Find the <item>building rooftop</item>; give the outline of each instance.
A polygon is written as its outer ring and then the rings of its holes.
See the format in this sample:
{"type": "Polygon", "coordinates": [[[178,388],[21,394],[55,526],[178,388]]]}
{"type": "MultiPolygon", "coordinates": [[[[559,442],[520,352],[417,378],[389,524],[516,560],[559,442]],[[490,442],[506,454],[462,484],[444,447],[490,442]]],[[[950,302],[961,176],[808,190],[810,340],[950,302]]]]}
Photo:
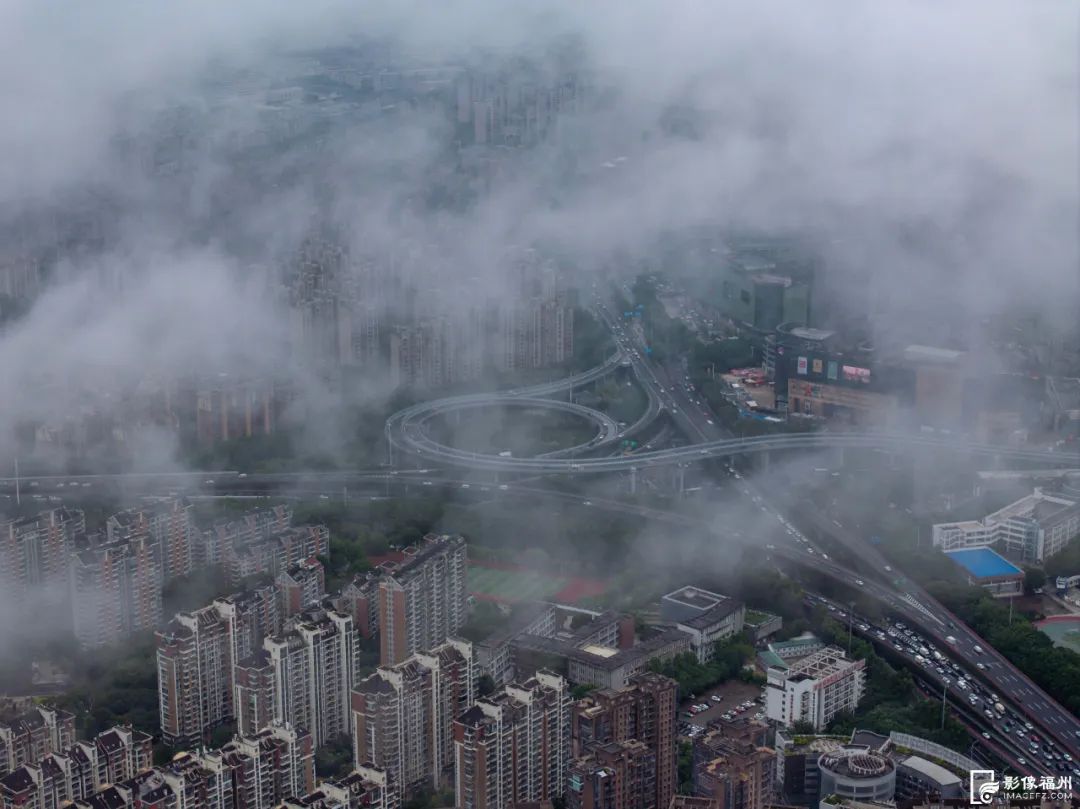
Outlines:
{"type": "Polygon", "coordinates": [[[686,586],[663,596],[663,599],[676,603],[704,610],[713,608],[730,599],[725,596],[693,586],[686,586]]]}
{"type": "Polygon", "coordinates": [[[676,628],[669,628],[649,638],[638,643],[631,648],[614,650],[609,647],[593,647],[604,651],[599,654],[586,648],[572,648],[567,650],[566,657],[608,670],[613,671],[632,662],[651,655],[674,643],[683,642],[689,647],[690,636],[676,628]],[[607,654],[609,650],[614,654],[607,654]]]}
{"type": "Polygon", "coordinates": [[[797,326],[789,329],[789,334],[800,339],[815,341],[825,341],[831,338],[835,335],[835,331],[807,327],[797,326]]]}
{"type": "Polygon", "coordinates": [[[864,668],[865,662],[861,660],[852,660],[847,658],[842,650],[836,647],[825,647],[796,661],[789,664],[788,679],[794,680],[809,679],[819,679],[853,668],[864,668]]]}
{"type": "Polygon", "coordinates": [[[916,771],[940,785],[961,783],[961,779],[949,769],[923,758],[916,756],[910,756],[900,762],[903,766],[916,771]]]}
{"type": "Polygon", "coordinates": [[[976,579],[980,579],[1023,574],[1022,570],[988,547],[970,548],[945,551],[946,555],[955,563],[962,567],[976,579]]]}
{"type": "Polygon", "coordinates": [[[919,345],[910,345],[903,350],[903,356],[906,361],[912,363],[955,364],[965,356],[965,352],[950,349],[919,345]]]}
{"type": "Polygon", "coordinates": [[[696,630],[703,630],[724,621],[742,606],[741,602],[728,598],[722,603],[708,610],[686,620],[677,622],[696,630]]]}

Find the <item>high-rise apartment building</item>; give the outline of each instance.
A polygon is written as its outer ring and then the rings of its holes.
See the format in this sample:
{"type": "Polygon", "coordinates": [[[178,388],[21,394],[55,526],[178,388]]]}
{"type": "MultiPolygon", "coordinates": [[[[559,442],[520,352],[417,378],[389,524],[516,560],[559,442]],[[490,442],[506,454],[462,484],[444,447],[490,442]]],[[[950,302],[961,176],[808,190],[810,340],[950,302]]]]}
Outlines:
{"type": "Polygon", "coordinates": [[[357,765],[371,764],[386,770],[395,790],[404,795],[415,789],[441,786],[453,761],[452,733],[454,720],[470,706],[474,700],[476,675],[472,646],[468,642],[452,639],[426,652],[418,653],[394,666],[382,667],[361,682],[352,694],[352,733],[354,741],[354,760],[357,765]]]}
{"type": "Polygon", "coordinates": [[[560,676],[541,670],[524,683],[506,685],[501,692],[479,700],[453,723],[456,806],[460,809],[507,809],[516,804],[549,801],[563,794],[570,752],[569,728],[570,708],[569,684],[560,676]]]}
{"type": "Polygon", "coordinates": [[[400,806],[385,771],[375,767],[365,766],[356,769],[347,775],[322,781],[314,792],[306,795],[287,798],[281,805],[282,809],[396,809],[400,806]]]}
{"type": "Polygon", "coordinates": [[[329,556],[329,530],[323,525],[303,525],[282,529],[256,538],[241,545],[234,545],[224,556],[223,560],[228,580],[236,585],[248,577],[264,573],[275,576],[293,566],[314,558],[329,556]]]}
{"type": "Polygon", "coordinates": [[[567,809],[656,809],[656,753],[642,742],[635,740],[595,745],[587,755],[573,760],[569,766],[566,799],[567,809]]]}
{"type": "MultiPolygon", "coordinates": [[[[160,723],[164,740],[174,746],[201,743],[211,729],[237,717],[236,690],[239,664],[257,652],[266,638],[281,632],[282,624],[278,592],[274,585],[267,584],[215,600],[211,605],[189,613],[179,613],[162,629],[157,632],[157,655],[160,723]]],[[[269,723],[273,715],[265,714],[258,725],[246,724],[241,732],[254,733],[269,723]]]]}
{"type": "MultiPolygon", "coordinates": [[[[68,805],[83,809],[271,809],[296,796],[314,796],[313,748],[308,734],[273,725],[253,735],[238,736],[222,748],[179,752],[168,763],[153,767],[151,737],[120,727],[104,732],[90,742],[80,742],[61,753],[51,753],[35,764],[25,764],[0,779],[0,809],[60,809],[68,805]]],[[[326,796],[341,803],[316,804],[328,809],[396,809],[383,802],[379,771],[367,769],[327,783],[326,796]]]]}
{"type": "Polygon", "coordinates": [[[676,726],[677,684],[674,680],[652,672],[645,672],[631,676],[625,688],[616,691],[606,689],[595,692],[574,705],[571,721],[572,752],[574,756],[580,757],[599,745],[635,739],[645,744],[656,753],[655,807],[667,807],[677,786],[677,761],[676,726]]]}
{"type": "Polygon", "coordinates": [[[50,601],[62,601],[67,591],[69,556],[74,546],[74,537],[85,532],[85,518],[82,511],[63,507],[41,512],[35,516],[5,521],[0,518],[0,585],[11,598],[10,604],[23,603],[25,599],[40,593],[51,596],[50,601]]]}
{"type": "Polygon", "coordinates": [[[41,706],[36,706],[25,713],[0,718],[0,777],[25,764],[35,764],[49,754],[68,749],[75,742],[75,717],[68,712],[41,706]]]}
{"type": "Polygon", "coordinates": [[[113,515],[105,522],[109,541],[128,540],[141,536],[147,536],[158,546],[162,581],[166,582],[180,576],[187,575],[197,566],[203,563],[203,536],[195,524],[193,506],[187,499],[162,500],[149,507],[128,510],[113,515]]]}
{"type": "Polygon", "coordinates": [[[385,564],[379,584],[378,600],[380,640],[380,661],[383,666],[393,665],[420,651],[433,648],[458,632],[466,617],[467,579],[467,555],[465,539],[459,535],[439,535],[429,534],[417,545],[407,548],[403,561],[385,564]]]}
{"type": "Polygon", "coordinates": [[[219,750],[207,751],[201,757],[214,766],[227,768],[230,772],[236,809],[274,809],[285,797],[310,794],[314,789],[315,783],[313,738],[305,729],[273,724],[254,734],[240,734],[219,750]]]}
{"type": "Polygon", "coordinates": [[[125,727],[116,727],[100,734],[91,741],[75,743],[62,751],[54,751],[32,762],[25,763],[0,778],[0,809],[58,809],[72,802],[89,801],[108,784],[128,781],[149,768],[151,763],[152,745],[150,737],[125,727]]]}
{"type": "Polygon", "coordinates": [[[316,608],[301,613],[284,634],[266,639],[264,646],[273,680],[273,717],[276,722],[290,726],[308,729],[316,746],[322,746],[336,737],[350,734],[349,716],[350,694],[356,682],[358,645],[356,633],[351,616],[330,609],[316,608]]]}
{"type": "Polygon", "coordinates": [[[258,540],[264,540],[272,534],[283,532],[291,526],[292,510],[288,505],[281,504],[269,508],[250,511],[233,520],[222,520],[216,522],[204,532],[203,541],[206,564],[224,564],[231,554],[237,550],[258,540]]]}
{"type": "Polygon", "coordinates": [[[735,723],[722,723],[694,741],[693,754],[693,782],[695,795],[710,798],[717,809],[761,809],[772,802],[772,788],[775,772],[775,752],[764,745],[767,726],[757,723],[744,723],[745,732],[732,732],[735,723]]]}
{"type": "Polygon", "coordinates": [[[89,647],[115,643],[137,631],[157,628],[161,618],[161,577],[160,545],[146,532],[137,532],[129,537],[108,538],[98,535],[80,537],[76,542],[76,550],[70,560],[70,595],[75,635],[81,644],[89,647]]]}
{"type": "Polygon", "coordinates": [[[157,641],[158,690],[160,723],[164,743],[175,746],[200,743],[209,730],[231,719],[233,712],[233,678],[232,639],[229,624],[223,620],[214,607],[210,606],[191,613],[178,613],[166,627],[156,633],[157,641]]]}
{"type": "Polygon", "coordinates": [[[322,565],[315,557],[295,564],[278,574],[276,582],[280,597],[283,615],[287,618],[297,614],[307,607],[319,601],[325,594],[325,573],[322,565]]]}

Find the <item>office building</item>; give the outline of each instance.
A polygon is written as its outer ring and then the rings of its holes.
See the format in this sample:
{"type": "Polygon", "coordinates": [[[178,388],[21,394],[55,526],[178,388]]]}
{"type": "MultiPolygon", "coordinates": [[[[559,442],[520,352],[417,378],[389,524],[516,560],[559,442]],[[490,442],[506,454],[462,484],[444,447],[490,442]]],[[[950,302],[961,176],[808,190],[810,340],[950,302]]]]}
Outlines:
{"type": "Polygon", "coordinates": [[[76,509],[56,508],[28,517],[10,520],[0,519],[0,585],[10,597],[10,604],[38,603],[36,596],[42,593],[50,603],[62,602],[67,593],[69,556],[74,547],[75,536],[85,533],[85,518],[83,512],[76,509]]]}
{"type": "Polygon", "coordinates": [[[424,653],[419,653],[393,666],[382,667],[359,683],[351,697],[352,729],[355,765],[372,765],[385,770],[398,798],[419,789],[438,788],[446,783],[448,773],[453,764],[453,723],[475,700],[476,674],[471,643],[453,639],[424,653]]]}
{"type": "Polygon", "coordinates": [[[674,622],[676,627],[690,636],[690,644],[700,662],[711,661],[716,644],[734,636],[743,630],[746,611],[745,604],[734,599],[694,587],[685,587],[661,597],[661,617],[666,621],[674,622]]]}
{"type": "Polygon", "coordinates": [[[155,629],[161,621],[161,575],[160,546],[147,532],[137,532],[131,536],[112,539],[99,535],[84,536],[77,539],[75,552],[70,561],[70,594],[75,636],[83,646],[90,647],[106,645],[121,641],[137,631],[155,629]]]}
{"type": "Polygon", "coordinates": [[[338,737],[349,734],[349,695],[356,682],[358,644],[351,617],[331,609],[314,608],[299,614],[285,633],[265,640],[264,646],[273,681],[273,719],[275,723],[308,730],[317,748],[338,737]]]}
{"type": "Polygon", "coordinates": [[[634,616],[611,612],[599,613],[577,608],[556,607],[554,622],[547,617],[511,638],[515,671],[526,672],[542,667],[555,668],[573,684],[589,684],[603,688],[616,689],[624,687],[632,676],[646,669],[651,662],[669,659],[679,654],[691,651],[691,636],[676,627],[664,627],[650,631],[642,639],[636,637],[634,616]]]}
{"type": "Polygon", "coordinates": [[[865,660],[848,660],[842,651],[834,647],[825,647],[789,664],[783,663],[770,666],[767,671],[766,700],[766,713],[769,719],[788,726],[805,721],[820,731],[839,713],[854,711],[864,692],[865,660]]]}
{"type": "Polygon", "coordinates": [[[978,520],[935,524],[932,529],[933,545],[947,551],[994,546],[1006,556],[1024,563],[1041,563],[1059,552],[1074,538],[1080,535],[1080,502],[1068,490],[1061,492],[1049,492],[1036,488],[1033,493],[978,520]]]}
{"type": "Polygon", "coordinates": [[[510,682],[515,678],[513,643],[516,638],[529,634],[547,637],[555,635],[557,608],[552,603],[517,604],[508,621],[486,637],[473,644],[479,674],[490,676],[498,687],[510,682]]]}
{"type": "Polygon", "coordinates": [[[569,737],[570,696],[568,682],[551,672],[540,671],[521,684],[512,683],[496,694],[478,700],[453,722],[456,806],[460,809],[507,809],[514,804],[548,801],[562,795],[566,787],[567,764],[570,752],[569,737]]]}
{"type": "Polygon", "coordinates": [[[458,632],[466,619],[467,575],[467,552],[464,537],[428,534],[422,542],[405,550],[402,561],[386,563],[382,566],[378,597],[380,645],[380,661],[383,666],[394,665],[423,650],[436,647],[458,632]]]}
{"type": "Polygon", "coordinates": [[[656,791],[656,753],[645,744],[636,740],[595,745],[585,756],[573,760],[569,765],[566,798],[567,809],[655,809],[656,791]]]}
{"type": "Polygon", "coordinates": [[[571,714],[571,752],[576,757],[580,757],[596,746],[635,739],[643,743],[656,753],[656,785],[655,806],[667,806],[677,787],[676,733],[677,683],[672,679],[650,672],[634,675],[627,686],[619,690],[604,689],[596,691],[574,704],[571,714]]]}
{"type": "Polygon", "coordinates": [[[192,503],[184,499],[163,500],[145,508],[132,509],[112,515],[106,522],[107,535],[110,542],[134,539],[146,535],[157,548],[162,582],[167,582],[177,577],[189,574],[197,566],[203,564],[202,535],[195,523],[192,503]]]}
{"type": "Polygon", "coordinates": [[[75,717],[71,713],[42,706],[36,706],[25,713],[0,717],[0,775],[5,775],[25,764],[35,764],[51,753],[67,750],[75,741],[75,717]]]}

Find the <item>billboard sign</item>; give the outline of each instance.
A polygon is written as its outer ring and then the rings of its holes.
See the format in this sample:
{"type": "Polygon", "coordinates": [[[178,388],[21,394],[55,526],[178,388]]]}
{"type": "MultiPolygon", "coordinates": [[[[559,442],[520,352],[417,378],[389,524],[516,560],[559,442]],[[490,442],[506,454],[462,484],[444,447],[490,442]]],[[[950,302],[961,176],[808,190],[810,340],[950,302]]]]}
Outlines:
{"type": "Polygon", "coordinates": [[[829,380],[837,380],[838,376],[838,363],[835,361],[829,361],[828,366],[827,376],[829,380]]]}
{"type": "Polygon", "coordinates": [[[823,361],[819,358],[815,358],[812,362],[812,369],[814,374],[819,375],[822,373],[823,367],[823,361]]]}
{"type": "Polygon", "coordinates": [[[800,375],[807,375],[808,362],[806,357],[799,356],[797,362],[797,373],[800,375]]]}
{"type": "Polygon", "coordinates": [[[841,367],[844,381],[853,381],[868,384],[870,380],[870,369],[854,366],[845,365],[841,367]]]}

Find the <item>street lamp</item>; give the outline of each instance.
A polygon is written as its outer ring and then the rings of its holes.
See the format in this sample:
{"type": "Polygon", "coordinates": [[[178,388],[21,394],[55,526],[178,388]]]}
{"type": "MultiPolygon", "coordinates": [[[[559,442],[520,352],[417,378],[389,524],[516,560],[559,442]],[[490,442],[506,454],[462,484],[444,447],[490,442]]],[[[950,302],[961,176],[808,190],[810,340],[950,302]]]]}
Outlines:
{"type": "Polygon", "coordinates": [[[948,684],[947,683],[943,685],[942,707],[941,714],[941,729],[944,730],[946,712],[946,708],[948,684]]]}

